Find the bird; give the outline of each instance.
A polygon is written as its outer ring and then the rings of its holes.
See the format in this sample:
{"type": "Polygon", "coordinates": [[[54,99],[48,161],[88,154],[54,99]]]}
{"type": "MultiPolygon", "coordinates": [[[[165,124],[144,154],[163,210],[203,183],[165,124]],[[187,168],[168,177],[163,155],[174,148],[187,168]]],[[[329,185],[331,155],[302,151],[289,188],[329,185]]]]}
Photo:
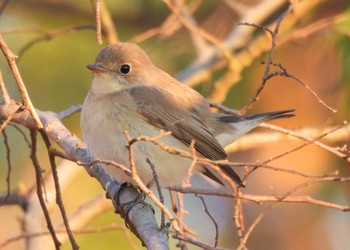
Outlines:
{"type": "MultiPolygon", "coordinates": [[[[86,66],[93,72],[93,76],[91,87],[83,103],[81,114],[81,128],[84,140],[93,157],[97,159],[111,160],[130,168],[129,150],[127,146],[129,142],[125,135],[125,130],[131,139],[142,136],[153,137],[159,136],[164,130],[170,134],[160,138],[159,142],[174,148],[191,152],[191,142],[198,156],[215,161],[225,161],[229,157],[223,148],[263,122],[279,118],[288,118],[294,116],[292,109],[247,115],[226,114],[212,111],[208,101],[198,92],[182,83],[155,65],[143,49],[134,43],[122,42],[115,42],[102,49],[97,56],[95,63],[86,66]]],[[[140,141],[133,144],[134,164],[139,178],[146,184],[152,183],[155,175],[160,186],[166,188],[182,185],[183,181],[189,176],[189,169],[193,160],[163,150],[157,145],[148,141],[140,141]],[[155,169],[150,168],[151,162],[155,169]]],[[[223,179],[214,169],[207,165],[197,163],[192,170],[192,174],[202,174],[220,185],[225,185],[223,179]]],[[[134,186],[138,185],[129,175],[114,165],[102,164],[107,173],[119,182],[125,182],[134,186]]],[[[220,170],[238,185],[243,185],[241,178],[228,164],[219,164],[220,170]]]]}

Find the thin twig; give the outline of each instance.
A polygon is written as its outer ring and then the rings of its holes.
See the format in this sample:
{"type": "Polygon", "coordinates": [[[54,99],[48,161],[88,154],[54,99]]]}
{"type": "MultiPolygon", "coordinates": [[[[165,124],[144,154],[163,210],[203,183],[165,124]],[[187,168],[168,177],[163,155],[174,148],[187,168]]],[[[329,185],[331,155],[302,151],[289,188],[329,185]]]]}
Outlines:
{"type": "MultiPolygon", "coordinates": [[[[174,0],[173,1],[173,7],[177,9],[180,16],[181,15],[182,16],[184,20],[186,20],[188,24],[198,29],[197,21],[196,21],[188,7],[185,5],[184,1],[174,0]]],[[[201,54],[205,52],[208,48],[209,47],[204,38],[198,32],[194,32],[194,31],[190,29],[190,37],[191,35],[193,45],[196,50],[197,56],[201,56],[201,54]]]]}
{"type": "Polygon", "coordinates": [[[57,113],[58,118],[61,120],[62,120],[71,116],[72,115],[81,111],[82,105],[80,104],[76,104],[67,109],[57,113]]]}
{"type": "MultiPolygon", "coordinates": [[[[326,177],[324,178],[320,178],[322,179],[317,178],[306,181],[298,185],[286,192],[282,195],[280,195],[277,197],[279,200],[283,200],[288,197],[305,187],[313,185],[318,183],[327,182],[349,182],[350,180],[350,178],[348,177],[326,177]]],[[[347,212],[350,211],[350,209],[348,208],[343,211],[347,212]]]]}
{"type": "MultiPolygon", "coordinates": [[[[239,26],[233,28],[222,41],[223,44],[234,53],[229,64],[230,69],[234,66],[235,79],[232,81],[237,81],[241,78],[241,74],[244,69],[252,65],[252,62],[262,54],[270,49],[270,40],[265,34],[253,35],[253,31],[246,31],[249,29],[243,29],[239,26]]],[[[215,50],[207,51],[205,63],[202,61],[196,60],[184,70],[178,74],[178,79],[183,82],[192,87],[211,79],[212,75],[228,66],[227,61],[223,58],[218,56],[218,52],[215,50]]],[[[282,6],[284,1],[274,0],[272,1],[259,1],[248,9],[240,19],[242,21],[248,20],[252,23],[262,23],[272,17],[270,13],[276,13],[282,6]]],[[[287,17],[283,26],[283,30],[286,31],[292,29],[295,24],[308,13],[318,4],[320,4],[321,0],[312,0],[308,1],[293,1],[294,9],[292,14],[287,17]]],[[[216,92],[217,95],[221,91],[227,93],[220,88],[216,92]]],[[[272,30],[275,24],[267,26],[272,30]]],[[[225,86],[224,89],[228,90],[231,86],[225,86]]],[[[222,99],[215,99],[215,101],[222,102],[222,99]]]]}
{"type": "MultiPolygon", "coordinates": [[[[263,161],[262,164],[263,165],[267,164],[271,162],[281,158],[292,153],[297,151],[307,146],[320,140],[324,137],[333,132],[338,130],[339,129],[345,125],[343,124],[336,127],[331,130],[326,132],[318,137],[311,140],[307,140],[303,143],[302,144],[284,152],[280,154],[263,161]]],[[[245,181],[258,167],[259,166],[255,166],[244,175],[243,181],[245,181]]]]}
{"type": "MultiPolygon", "coordinates": [[[[76,234],[90,234],[104,232],[119,230],[123,231],[124,232],[126,237],[129,232],[128,228],[124,225],[123,224],[119,225],[114,224],[110,224],[110,225],[95,227],[90,227],[72,231],[76,234]]],[[[17,236],[15,236],[1,243],[0,242],[0,247],[1,249],[5,247],[10,244],[25,238],[41,237],[45,236],[50,233],[45,231],[46,232],[42,232],[27,234],[21,234],[17,236]]],[[[62,234],[66,232],[65,230],[56,230],[57,234],[62,234]]],[[[133,245],[130,245],[134,248],[132,249],[137,249],[137,247],[133,245]]]]}
{"type": "Polygon", "coordinates": [[[115,25],[112,18],[108,8],[106,6],[104,1],[102,0],[90,0],[91,3],[95,10],[96,30],[97,44],[102,45],[103,42],[102,37],[102,30],[105,35],[107,40],[107,44],[115,43],[119,40],[115,25]]]}
{"type": "Polygon", "coordinates": [[[99,0],[93,0],[94,9],[95,9],[96,27],[96,38],[98,46],[103,44],[102,37],[101,19],[101,1],[99,0]]]}
{"type": "MultiPolygon", "coordinates": [[[[91,162],[93,158],[82,141],[66,128],[59,119],[56,113],[52,112],[44,112],[37,110],[38,113],[43,122],[45,131],[51,140],[55,141],[59,147],[60,147],[64,150],[65,154],[69,156],[71,160],[83,162],[91,162]]],[[[160,231],[153,214],[154,213],[143,205],[137,207],[136,211],[143,212],[135,214],[131,220],[136,225],[136,229],[141,229],[146,219],[149,230],[145,231],[140,231],[139,237],[148,247],[161,246],[167,246],[167,235],[162,231],[160,231]]],[[[103,164],[96,163],[92,167],[91,165],[84,167],[88,174],[99,181],[103,189],[107,191],[109,197],[113,199],[119,189],[121,184],[106,173],[105,169],[103,164]]],[[[13,121],[30,129],[36,130],[35,124],[28,110],[24,110],[13,119],[13,121]]],[[[12,101],[11,104],[5,106],[0,104],[0,119],[6,119],[8,115],[16,111],[20,105],[12,101]]],[[[126,192],[127,197],[133,192],[126,192]]],[[[130,173],[130,169],[126,170],[130,173]]],[[[128,200],[126,198],[122,200],[128,200]]],[[[117,210],[116,204],[114,204],[117,210]]],[[[132,190],[137,190],[133,188],[132,190]]]]}
{"type": "MultiPolygon", "coordinates": [[[[268,161],[266,160],[263,162],[230,162],[219,160],[220,161],[211,160],[201,157],[195,156],[197,162],[202,164],[206,164],[212,166],[228,165],[234,167],[243,167],[247,166],[250,167],[263,168],[270,169],[276,171],[284,172],[305,177],[320,178],[324,177],[324,175],[318,176],[305,173],[297,171],[293,169],[288,169],[276,167],[274,166],[266,165],[268,161]]],[[[188,158],[193,160],[193,154],[171,147],[165,144],[158,141],[160,137],[166,136],[162,132],[159,136],[153,137],[140,136],[132,140],[133,142],[140,141],[145,141],[153,143],[161,148],[159,149],[166,151],[171,154],[177,155],[188,158]]],[[[317,139],[310,139],[313,143],[317,145],[317,139]]],[[[330,132],[329,130],[326,134],[328,135],[330,132]]],[[[345,155],[341,152],[342,156],[345,155]]],[[[337,129],[331,129],[334,131],[337,129]]],[[[218,171],[220,169],[215,169],[218,171]]]]}
{"type": "MultiPolygon", "coordinates": [[[[176,215],[176,219],[178,222],[179,226],[181,230],[181,233],[184,233],[185,231],[185,226],[186,228],[183,218],[186,213],[187,215],[187,213],[184,208],[183,194],[181,193],[176,192],[176,198],[178,206],[177,207],[176,215]]],[[[182,245],[181,241],[179,244],[182,245]]]]}
{"type": "Polygon", "coordinates": [[[239,188],[238,187],[235,198],[236,198],[234,208],[234,222],[236,226],[237,230],[237,235],[240,240],[243,237],[245,229],[244,221],[243,216],[243,210],[241,196],[241,192],[239,188]]]}
{"type": "Polygon", "coordinates": [[[191,244],[199,247],[203,249],[210,250],[225,250],[224,248],[220,248],[214,247],[199,241],[195,240],[194,239],[184,235],[174,235],[173,238],[190,243],[191,244]]]}
{"type": "Polygon", "coordinates": [[[217,222],[216,222],[214,217],[213,217],[208,209],[208,208],[203,197],[203,196],[196,194],[194,195],[199,198],[201,201],[203,205],[205,213],[206,213],[211,220],[214,225],[215,229],[215,240],[214,247],[217,247],[219,236],[219,228],[217,222]]]}
{"type": "Polygon", "coordinates": [[[137,142],[137,140],[133,139],[130,138],[127,131],[125,131],[124,134],[128,141],[128,145],[127,146],[129,153],[130,167],[132,175],[132,179],[138,186],[155,204],[157,206],[162,210],[163,210],[165,214],[171,223],[173,227],[176,232],[181,234],[181,230],[175,218],[174,217],[165,205],[163,205],[150,189],[147,188],[147,187],[142,181],[137,174],[135,164],[134,158],[134,154],[132,148],[133,143],[137,142]]]}
{"type": "MultiPolygon", "coordinates": [[[[184,201],[183,197],[184,195],[182,193],[176,192],[176,196],[177,200],[178,208],[176,212],[176,218],[181,229],[183,235],[191,234],[193,236],[197,236],[198,234],[189,228],[185,223],[183,218],[185,217],[183,216],[189,214],[187,213],[189,212],[184,209],[184,201]]],[[[187,250],[186,242],[179,240],[179,242],[175,245],[178,247],[182,250],[187,250]]]]}
{"type": "MultiPolygon", "coordinates": [[[[10,197],[11,187],[11,180],[10,180],[12,169],[11,156],[11,152],[8,140],[8,137],[4,129],[2,132],[2,133],[4,140],[4,144],[6,149],[6,153],[7,169],[7,175],[6,179],[7,187],[7,195],[5,199],[5,203],[6,201],[6,199],[10,197]]],[[[2,204],[1,202],[0,204],[2,204]]]]}
{"type": "Polygon", "coordinates": [[[254,96],[248,103],[248,104],[243,107],[240,112],[242,114],[251,109],[253,105],[259,98],[268,80],[276,76],[282,76],[294,79],[296,81],[306,88],[318,101],[322,105],[327,109],[334,113],[338,111],[328,105],[303,81],[297,77],[289,73],[285,67],[280,63],[275,63],[273,60],[273,53],[276,47],[276,40],[280,25],[284,18],[291,10],[293,5],[278,19],[275,29],[272,32],[269,28],[262,26],[258,25],[249,23],[239,23],[242,25],[246,25],[261,29],[267,32],[271,37],[271,46],[268,52],[268,61],[262,63],[266,65],[264,76],[254,96]],[[271,66],[279,67],[280,71],[271,71],[271,66]]]}
{"type": "Polygon", "coordinates": [[[21,134],[29,149],[31,148],[31,144],[30,141],[25,133],[18,125],[14,123],[11,123],[8,125],[14,128],[21,134]]]}
{"type": "MultiPolygon", "coordinates": [[[[137,43],[139,43],[143,41],[151,38],[157,35],[159,35],[161,39],[164,39],[169,38],[175,34],[182,26],[175,14],[172,12],[171,14],[167,16],[167,17],[163,23],[157,27],[152,28],[140,34],[135,35],[134,37],[130,39],[130,42],[137,43]]],[[[203,0],[197,0],[189,3],[188,4],[188,11],[192,14],[199,8],[202,1],[203,0]]]]}
{"type": "Polygon", "coordinates": [[[2,93],[3,101],[4,104],[8,104],[12,101],[11,100],[10,96],[5,86],[5,84],[3,78],[1,68],[0,71],[0,92],[2,93]]]}
{"type": "Polygon", "coordinates": [[[309,38],[314,35],[319,33],[323,34],[325,32],[329,32],[330,29],[335,29],[338,31],[339,24],[346,21],[348,17],[345,13],[340,13],[342,14],[337,14],[332,16],[328,16],[311,23],[303,27],[295,29],[292,33],[279,37],[278,42],[279,45],[282,45],[292,41],[300,41],[301,39],[305,39],[309,38]]]}
{"type": "Polygon", "coordinates": [[[184,27],[188,29],[191,33],[194,33],[199,35],[203,38],[217,47],[224,57],[228,60],[231,58],[231,53],[229,49],[225,48],[221,42],[213,36],[207,32],[196,25],[193,21],[188,19],[188,16],[184,16],[180,9],[171,2],[172,1],[166,0],[162,0],[175,15],[184,27]]]}
{"type": "MultiPolygon", "coordinates": [[[[345,131],[348,131],[349,125],[347,121],[343,121],[340,125],[334,127],[319,129],[319,134],[317,130],[311,134],[316,134],[315,138],[311,138],[308,136],[303,135],[303,133],[307,128],[302,129],[297,132],[277,126],[272,124],[264,123],[260,124],[259,127],[267,128],[285,134],[311,143],[335,155],[349,162],[350,162],[350,156],[349,152],[345,153],[342,152],[336,148],[332,147],[320,142],[319,140],[345,127],[345,131]]],[[[210,102],[210,106],[217,108],[221,111],[228,114],[235,114],[239,113],[239,111],[227,108],[219,104],[214,102],[210,102]]],[[[346,142],[348,140],[347,136],[342,133],[342,137],[346,142]]],[[[253,140],[256,145],[258,138],[252,138],[252,142],[253,140]]],[[[262,134],[257,137],[262,138],[262,134]]],[[[249,137],[249,135],[246,136],[249,137]]]]}
{"type": "Polygon", "coordinates": [[[340,151],[336,148],[331,147],[319,141],[322,138],[338,130],[347,125],[347,121],[345,121],[340,125],[339,125],[334,128],[330,129],[314,138],[311,138],[307,136],[305,136],[299,133],[293,132],[293,131],[282,128],[275,125],[269,124],[262,124],[259,126],[275,130],[294,137],[301,139],[305,141],[313,144],[349,162],[350,162],[350,154],[348,153],[344,153],[340,151]]]}
{"type": "Polygon", "coordinates": [[[16,62],[17,56],[12,53],[12,52],[5,42],[1,34],[0,35],[0,48],[2,51],[11,69],[13,75],[16,81],[18,87],[20,91],[25,108],[29,110],[37,128],[43,128],[42,124],[35,110],[27,91],[24,83],[18,69],[16,62]]]}
{"type": "Polygon", "coordinates": [[[79,26],[75,26],[67,27],[51,31],[45,32],[41,32],[42,34],[34,38],[28,42],[19,50],[18,55],[20,57],[22,57],[24,53],[28,51],[31,47],[43,41],[48,41],[59,36],[60,36],[72,33],[76,31],[83,30],[94,30],[96,26],[90,25],[77,25],[79,26]]]}
{"type": "MultiPolygon", "coordinates": [[[[327,208],[330,208],[346,212],[350,211],[350,206],[342,205],[337,204],[316,199],[309,196],[289,196],[280,198],[280,197],[265,195],[258,195],[242,194],[241,192],[240,197],[241,199],[253,202],[259,204],[270,202],[296,203],[302,203],[314,205],[327,208]]],[[[229,197],[236,198],[236,195],[232,194],[232,193],[221,190],[212,190],[208,189],[196,188],[171,187],[170,190],[187,194],[197,194],[213,196],[229,197]]],[[[321,180],[317,182],[323,181],[328,182],[336,181],[341,182],[350,182],[350,178],[346,177],[329,177],[326,179],[321,180]]],[[[317,183],[315,179],[311,184],[317,183]]]]}
{"type": "Polygon", "coordinates": [[[280,67],[281,71],[277,71],[273,73],[276,75],[279,75],[291,78],[298,82],[299,83],[310,92],[312,96],[317,99],[320,104],[330,111],[334,113],[337,113],[337,110],[333,108],[327,104],[318,96],[316,92],[311,89],[305,82],[287,71],[287,69],[281,64],[274,64],[274,66],[280,67]]]}
{"type": "Polygon", "coordinates": [[[193,171],[197,163],[197,160],[198,158],[196,154],[195,144],[195,140],[192,140],[190,146],[191,153],[192,157],[192,161],[190,167],[188,169],[188,173],[186,177],[182,182],[182,186],[186,187],[187,186],[191,186],[190,180],[193,175],[193,171]]]}
{"type": "Polygon", "coordinates": [[[32,148],[30,157],[31,157],[35,170],[36,176],[36,180],[37,194],[42,210],[44,214],[47,225],[55,246],[55,249],[57,250],[60,248],[61,244],[57,237],[47,208],[45,202],[43,195],[42,184],[43,179],[42,176],[42,168],[40,167],[39,162],[36,155],[37,149],[37,134],[35,130],[31,130],[31,142],[32,148]]]}
{"type": "MultiPolygon", "coordinates": [[[[146,161],[150,166],[152,170],[153,176],[154,181],[155,181],[159,197],[160,202],[164,205],[164,199],[159,182],[159,181],[154,164],[151,162],[149,158],[147,158],[146,161]]],[[[160,228],[165,228],[165,215],[163,211],[161,209],[161,219],[160,228]]]]}
{"type": "Polygon", "coordinates": [[[276,47],[276,43],[275,41],[281,24],[285,16],[291,11],[292,7],[292,6],[280,16],[277,21],[275,27],[273,31],[266,27],[254,24],[246,23],[242,23],[243,25],[247,25],[252,26],[256,28],[259,28],[268,33],[271,37],[271,46],[269,51],[268,52],[268,61],[264,64],[266,65],[265,70],[262,81],[261,82],[255,94],[249,102],[240,110],[240,114],[244,114],[245,113],[250,109],[251,109],[256,101],[259,100],[261,94],[268,80],[274,76],[274,74],[271,74],[271,65],[273,65],[273,53],[276,47]]]}
{"type": "MultiPolygon", "coordinates": [[[[238,249],[244,249],[249,237],[255,228],[262,219],[274,206],[281,205],[281,204],[282,203],[279,202],[271,204],[266,208],[257,216],[252,224],[249,228],[247,232],[241,240],[238,249]]],[[[328,178],[320,179],[316,178],[318,179],[313,179],[298,185],[281,196],[277,197],[276,197],[279,201],[283,201],[285,198],[289,198],[294,193],[303,188],[316,183],[321,182],[327,181],[330,179],[331,181],[338,180],[333,178],[328,178]]],[[[338,205],[321,201],[317,201],[317,204],[321,206],[336,208],[341,208],[338,205]]],[[[346,212],[350,212],[350,207],[344,208],[343,206],[342,211],[346,212]]],[[[308,201],[316,201],[311,198],[310,197],[306,197],[308,201]]]]}
{"type": "MultiPolygon", "coordinates": [[[[116,167],[123,171],[124,171],[124,173],[130,177],[131,177],[131,170],[125,166],[114,161],[108,160],[98,159],[98,158],[90,162],[84,162],[76,161],[77,164],[83,166],[87,167],[91,167],[96,164],[98,163],[102,163],[107,165],[111,165],[116,167]]],[[[71,158],[70,160],[72,160],[71,158]]]]}
{"type": "Polygon", "coordinates": [[[79,247],[75,240],[69,224],[68,218],[65,209],[64,204],[62,198],[61,188],[60,187],[59,180],[56,163],[55,161],[55,157],[51,152],[52,145],[51,144],[48,137],[43,129],[40,129],[39,131],[43,139],[48,152],[51,169],[55,187],[56,195],[56,202],[60,210],[63,221],[72,247],[72,249],[77,250],[80,248],[79,247]]]}
{"type": "Polygon", "coordinates": [[[254,220],[246,232],[240,239],[240,243],[237,249],[238,250],[245,250],[248,239],[256,227],[261,221],[266,214],[271,210],[276,203],[270,205],[261,212],[259,214],[254,220]]]}

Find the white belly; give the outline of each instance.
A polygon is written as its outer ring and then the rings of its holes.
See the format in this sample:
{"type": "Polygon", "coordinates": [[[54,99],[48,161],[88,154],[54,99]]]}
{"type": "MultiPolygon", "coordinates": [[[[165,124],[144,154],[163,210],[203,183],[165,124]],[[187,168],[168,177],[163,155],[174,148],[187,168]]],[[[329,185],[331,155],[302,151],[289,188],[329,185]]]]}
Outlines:
{"type": "MultiPolygon", "coordinates": [[[[149,124],[140,116],[135,114],[131,115],[126,108],[118,105],[113,107],[114,113],[112,114],[105,111],[112,110],[105,105],[111,105],[108,103],[94,102],[94,105],[88,106],[84,104],[81,116],[81,125],[84,139],[93,157],[96,158],[114,161],[130,168],[129,155],[127,147],[127,139],[125,138],[124,131],[128,132],[131,139],[140,136],[154,137],[160,134],[160,129],[149,124]]],[[[153,177],[153,173],[151,167],[145,160],[149,159],[155,167],[156,174],[161,186],[166,187],[177,185],[181,185],[182,181],[186,179],[188,175],[188,170],[191,164],[191,160],[189,159],[174,155],[163,150],[158,146],[150,142],[141,141],[133,144],[132,149],[134,154],[136,170],[140,178],[146,185],[152,181],[153,177]]],[[[135,185],[130,178],[122,171],[115,166],[104,166],[106,171],[113,177],[122,182],[127,182],[135,185]]],[[[189,151],[189,149],[176,139],[170,135],[163,138],[160,141],[170,146],[183,150],[189,151]]],[[[198,172],[199,167],[195,167],[194,172],[198,172]]]]}

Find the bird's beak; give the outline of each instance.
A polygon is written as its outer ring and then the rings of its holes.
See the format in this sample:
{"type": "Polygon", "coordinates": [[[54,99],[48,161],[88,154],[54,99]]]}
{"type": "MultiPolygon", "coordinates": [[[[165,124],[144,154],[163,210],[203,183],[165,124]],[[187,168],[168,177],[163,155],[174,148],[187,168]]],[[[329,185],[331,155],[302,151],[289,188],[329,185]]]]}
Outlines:
{"type": "Polygon", "coordinates": [[[86,66],[88,69],[92,71],[97,73],[102,72],[106,72],[107,70],[102,64],[98,63],[94,64],[90,64],[86,66]]]}

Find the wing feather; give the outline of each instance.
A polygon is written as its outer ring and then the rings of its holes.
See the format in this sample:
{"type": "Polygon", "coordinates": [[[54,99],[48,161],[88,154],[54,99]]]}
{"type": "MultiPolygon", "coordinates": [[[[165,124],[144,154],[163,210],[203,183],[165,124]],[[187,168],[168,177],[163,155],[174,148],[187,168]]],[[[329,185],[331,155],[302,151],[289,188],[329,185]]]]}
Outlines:
{"type": "Polygon", "coordinates": [[[206,126],[201,120],[200,117],[196,117],[197,114],[191,112],[192,106],[190,105],[186,105],[186,100],[179,103],[179,100],[175,100],[175,97],[167,91],[155,87],[143,86],[132,88],[131,94],[137,107],[137,111],[145,117],[154,125],[162,129],[169,131],[171,131],[173,136],[186,145],[189,146],[192,140],[195,140],[195,146],[196,150],[209,159],[216,160],[226,159],[227,157],[226,153],[222,147],[206,126]]]}
{"type": "MultiPolygon", "coordinates": [[[[220,160],[227,159],[227,155],[225,151],[207,127],[202,121],[206,117],[200,117],[200,112],[191,112],[197,109],[196,105],[202,105],[203,99],[195,100],[186,100],[185,95],[183,100],[179,100],[178,95],[174,95],[163,89],[152,86],[139,86],[131,89],[131,95],[137,108],[137,111],[156,127],[172,132],[173,136],[188,147],[193,139],[195,142],[195,149],[206,158],[213,160],[220,160]]],[[[221,169],[237,183],[241,184],[240,178],[233,170],[230,166],[222,165],[221,169]]],[[[209,169],[205,169],[204,174],[213,179],[212,174],[208,175],[209,169]]],[[[217,181],[217,178],[213,180],[217,181]]]]}

